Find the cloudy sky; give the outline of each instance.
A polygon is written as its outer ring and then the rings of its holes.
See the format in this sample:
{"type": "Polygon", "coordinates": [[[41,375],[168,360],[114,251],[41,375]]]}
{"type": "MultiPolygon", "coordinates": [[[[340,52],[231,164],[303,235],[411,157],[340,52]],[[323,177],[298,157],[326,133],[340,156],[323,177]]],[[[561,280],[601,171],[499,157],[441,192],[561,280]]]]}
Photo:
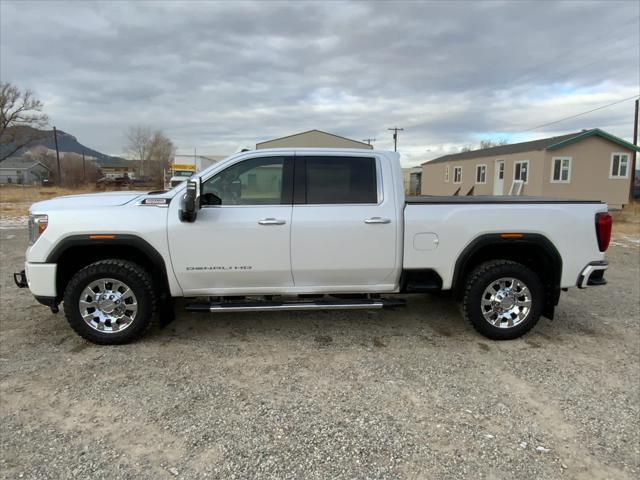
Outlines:
{"type": "Polygon", "coordinates": [[[525,2],[521,1],[395,2],[223,2],[189,1],[36,2],[0,1],[0,79],[34,90],[45,103],[52,125],[78,137],[81,143],[106,153],[119,154],[125,149],[124,133],[128,126],[142,124],[165,130],[182,153],[224,154],[255,146],[255,142],[316,128],[356,139],[376,138],[375,148],[392,149],[391,126],[404,127],[398,145],[407,166],[476,144],[482,139],[504,138],[514,142],[598,126],[629,140],[632,136],[633,100],[543,128],[534,127],[640,94],[640,2],[525,2]]]}

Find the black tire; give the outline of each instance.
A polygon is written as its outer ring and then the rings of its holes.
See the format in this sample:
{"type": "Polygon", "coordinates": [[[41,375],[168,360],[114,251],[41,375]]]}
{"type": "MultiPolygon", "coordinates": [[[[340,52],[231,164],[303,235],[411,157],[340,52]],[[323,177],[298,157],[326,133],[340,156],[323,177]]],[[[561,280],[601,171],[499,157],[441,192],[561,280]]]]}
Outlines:
{"type": "Polygon", "coordinates": [[[155,316],[156,310],[156,294],[153,287],[152,279],[148,272],[138,265],[129,261],[117,259],[107,259],[90,264],[79,271],[74,275],[66,286],[63,299],[65,316],[70,325],[76,333],[91,342],[103,345],[111,345],[128,343],[140,337],[150,326],[155,316]],[[124,282],[131,289],[137,300],[138,309],[132,322],[121,331],[108,333],[99,331],[87,324],[82,317],[79,306],[80,297],[83,291],[91,282],[102,278],[110,278],[124,282]]]}
{"type": "Polygon", "coordinates": [[[526,266],[516,262],[507,260],[493,260],[481,264],[472,271],[467,278],[463,300],[463,313],[465,318],[470,321],[474,328],[485,337],[496,340],[506,340],[518,338],[532,329],[539,320],[544,303],[544,290],[543,285],[538,275],[526,266]],[[501,328],[492,324],[484,317],[482,309],[482,297],[485,291],[491,284],[504,277],[514,278],[524,283],[528,288],[531,294],[531,306],[528,314],[519,324],[506,328],[501,328]]]}

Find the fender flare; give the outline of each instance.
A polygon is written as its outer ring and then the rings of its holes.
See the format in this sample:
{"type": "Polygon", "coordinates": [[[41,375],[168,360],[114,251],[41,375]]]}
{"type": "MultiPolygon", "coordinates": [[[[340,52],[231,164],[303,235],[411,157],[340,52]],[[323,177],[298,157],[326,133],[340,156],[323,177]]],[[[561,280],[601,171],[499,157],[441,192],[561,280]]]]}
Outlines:
{"type": "Polygon", "coordinates": [[[169,285],[168,270],[163,256],[150,244],[145,240],[138,236],[129,234],[100,234],[96,235],[86,234],[67,236],[59,241],[47,256],[46,263],[58,263],[63,254],[74,247],[124,246],[133,247],[143,252],[162,276],[162,285],[170,292],[169,285]]]}
{"type": "Polygon", "coordinates": [[[549,257],[552,263],[553,273],[553,282],[551,291],[544,310],[543,315],[549,318],[553,318],[553,311],[559,300],[563,265],[561,256],[554,244],[545,236],[541,234],[531,233],[524,233],[520,236],[512,236],[512,234],[505,238],[503,233],[493,233],[491,234],[484,234],[475,238],[465,247],[456,260],[452,280],[452,288],[459,289],[462,281],[462,274],[467,268],[468,263],[472,256],[483,248],[490,246],[498,246],[502,245],[527,247],[528,246],[534,246],[542,249],[545,254],[549,257]]]}

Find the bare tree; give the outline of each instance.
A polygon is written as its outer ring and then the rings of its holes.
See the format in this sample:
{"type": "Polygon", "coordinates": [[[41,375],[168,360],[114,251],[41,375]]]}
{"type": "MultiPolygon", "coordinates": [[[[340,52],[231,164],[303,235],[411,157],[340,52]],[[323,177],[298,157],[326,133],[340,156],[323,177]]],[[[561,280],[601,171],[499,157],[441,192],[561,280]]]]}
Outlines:
{"type": "Polygon", "coordinates": [[[9,157],[34,140],[43,137],[47,133],[37,130],[47,125],[48,118],[42,111],[43,105],[41,101],[35,97],[33,92],[29,90],[20,91],[16,86],[3,81],[0,85],[0,162],[9,157]]]}
{"type": "Polygon", "coordinates": [[[84,184],[91,183],[95,183],[98,177],[98,167],[94,160],[85,158],[84,163],[83,160],[82,155],[75,153],[65,153],[63,158],[61,160],[61,169],[63,173],[63,176],[61,184],[68,187],[77,187],[84,184]]]}
{"type": "Polygon", "coordinates": [[[160,130],[153,130],[149,127],[140,125],[129,128],[126,134],[127,144],[125,148],[128,153],[140,162],[140,174],[143,176],[150,176],[156,183],[160,184],[164,181],[163,177],[164,171],[168,167],[175,152],[175,147],[169,138],[160,130]]]}
{"type": "Polygon", "coordinates": [[[503,138],[495,140],[487,139],[481,140],[479,148],[480,150],[508,144],[508,142],[506,138],[503,138]]]}
{"type": "Polygon", "coordinates": [[[140,162],[140,175],[146,175],[145,165],[149,158],[150,147],[153,135],[153,131],[150,127],[142,125],[130,127],[126,133],[127,144],[125,150],[133,157],[140,162]]]}
{"type": "Polygon", "coordinates": [[[164,174],[169,168],[172,160],[175,154],[175,147],[169,138],[160,131],[156,131],[152,138],[150,149],[149,174],[154,180],[158,187],[162,188],[164,185],[164,174]]]}
{"type": "Polygon", "coordinates": [[[472,146],[466,146],[461,148],[459,152],[468,152],[476,150],[481,150],[491,148],[508,144],[507,139],[503,138],[497,140],[485,139],[481,140],[480,144],[476,149],[472,146]]]}
{"type": "Polygon", "coordinates": [[[61,186],[72,187],[77,187],[84,184],[95,183],[99,175],[99,168],[93,157],[85,158],[84,162],[81,154],[67,152],[63,154],[60,160],[61,164],[61,170],[63,173],[61,181],[57,177],[57,162],[55,152],[44,147],[36,147],[29,152],[30,157],[35,161],[39,161],[50,169],[50,180],[61,186]]]}

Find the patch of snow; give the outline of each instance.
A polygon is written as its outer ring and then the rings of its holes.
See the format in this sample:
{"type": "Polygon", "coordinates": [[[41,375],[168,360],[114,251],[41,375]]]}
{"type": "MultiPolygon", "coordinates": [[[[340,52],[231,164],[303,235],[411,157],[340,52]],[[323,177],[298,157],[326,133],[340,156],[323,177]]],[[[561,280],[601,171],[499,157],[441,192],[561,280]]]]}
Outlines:
{"type": "Polygon", "coordinates": [[[610,245],[625,248],[635,247],[640,246],[640,237],[634,236],[625,235],[621,235],[616,237],[610,241],[610,245]]]}
{"type": "Polygon", "coordinates": [[[636,245],[640,245],[640,237],[623,236],[622,238],[626,241],[636,245]]]}
{"type": "Polygon", "coordinates": [[[23,228],[28,225],[28,216],[4,216],[4,215],[0,217],[0,230],[10,229],[23,228]]]}

